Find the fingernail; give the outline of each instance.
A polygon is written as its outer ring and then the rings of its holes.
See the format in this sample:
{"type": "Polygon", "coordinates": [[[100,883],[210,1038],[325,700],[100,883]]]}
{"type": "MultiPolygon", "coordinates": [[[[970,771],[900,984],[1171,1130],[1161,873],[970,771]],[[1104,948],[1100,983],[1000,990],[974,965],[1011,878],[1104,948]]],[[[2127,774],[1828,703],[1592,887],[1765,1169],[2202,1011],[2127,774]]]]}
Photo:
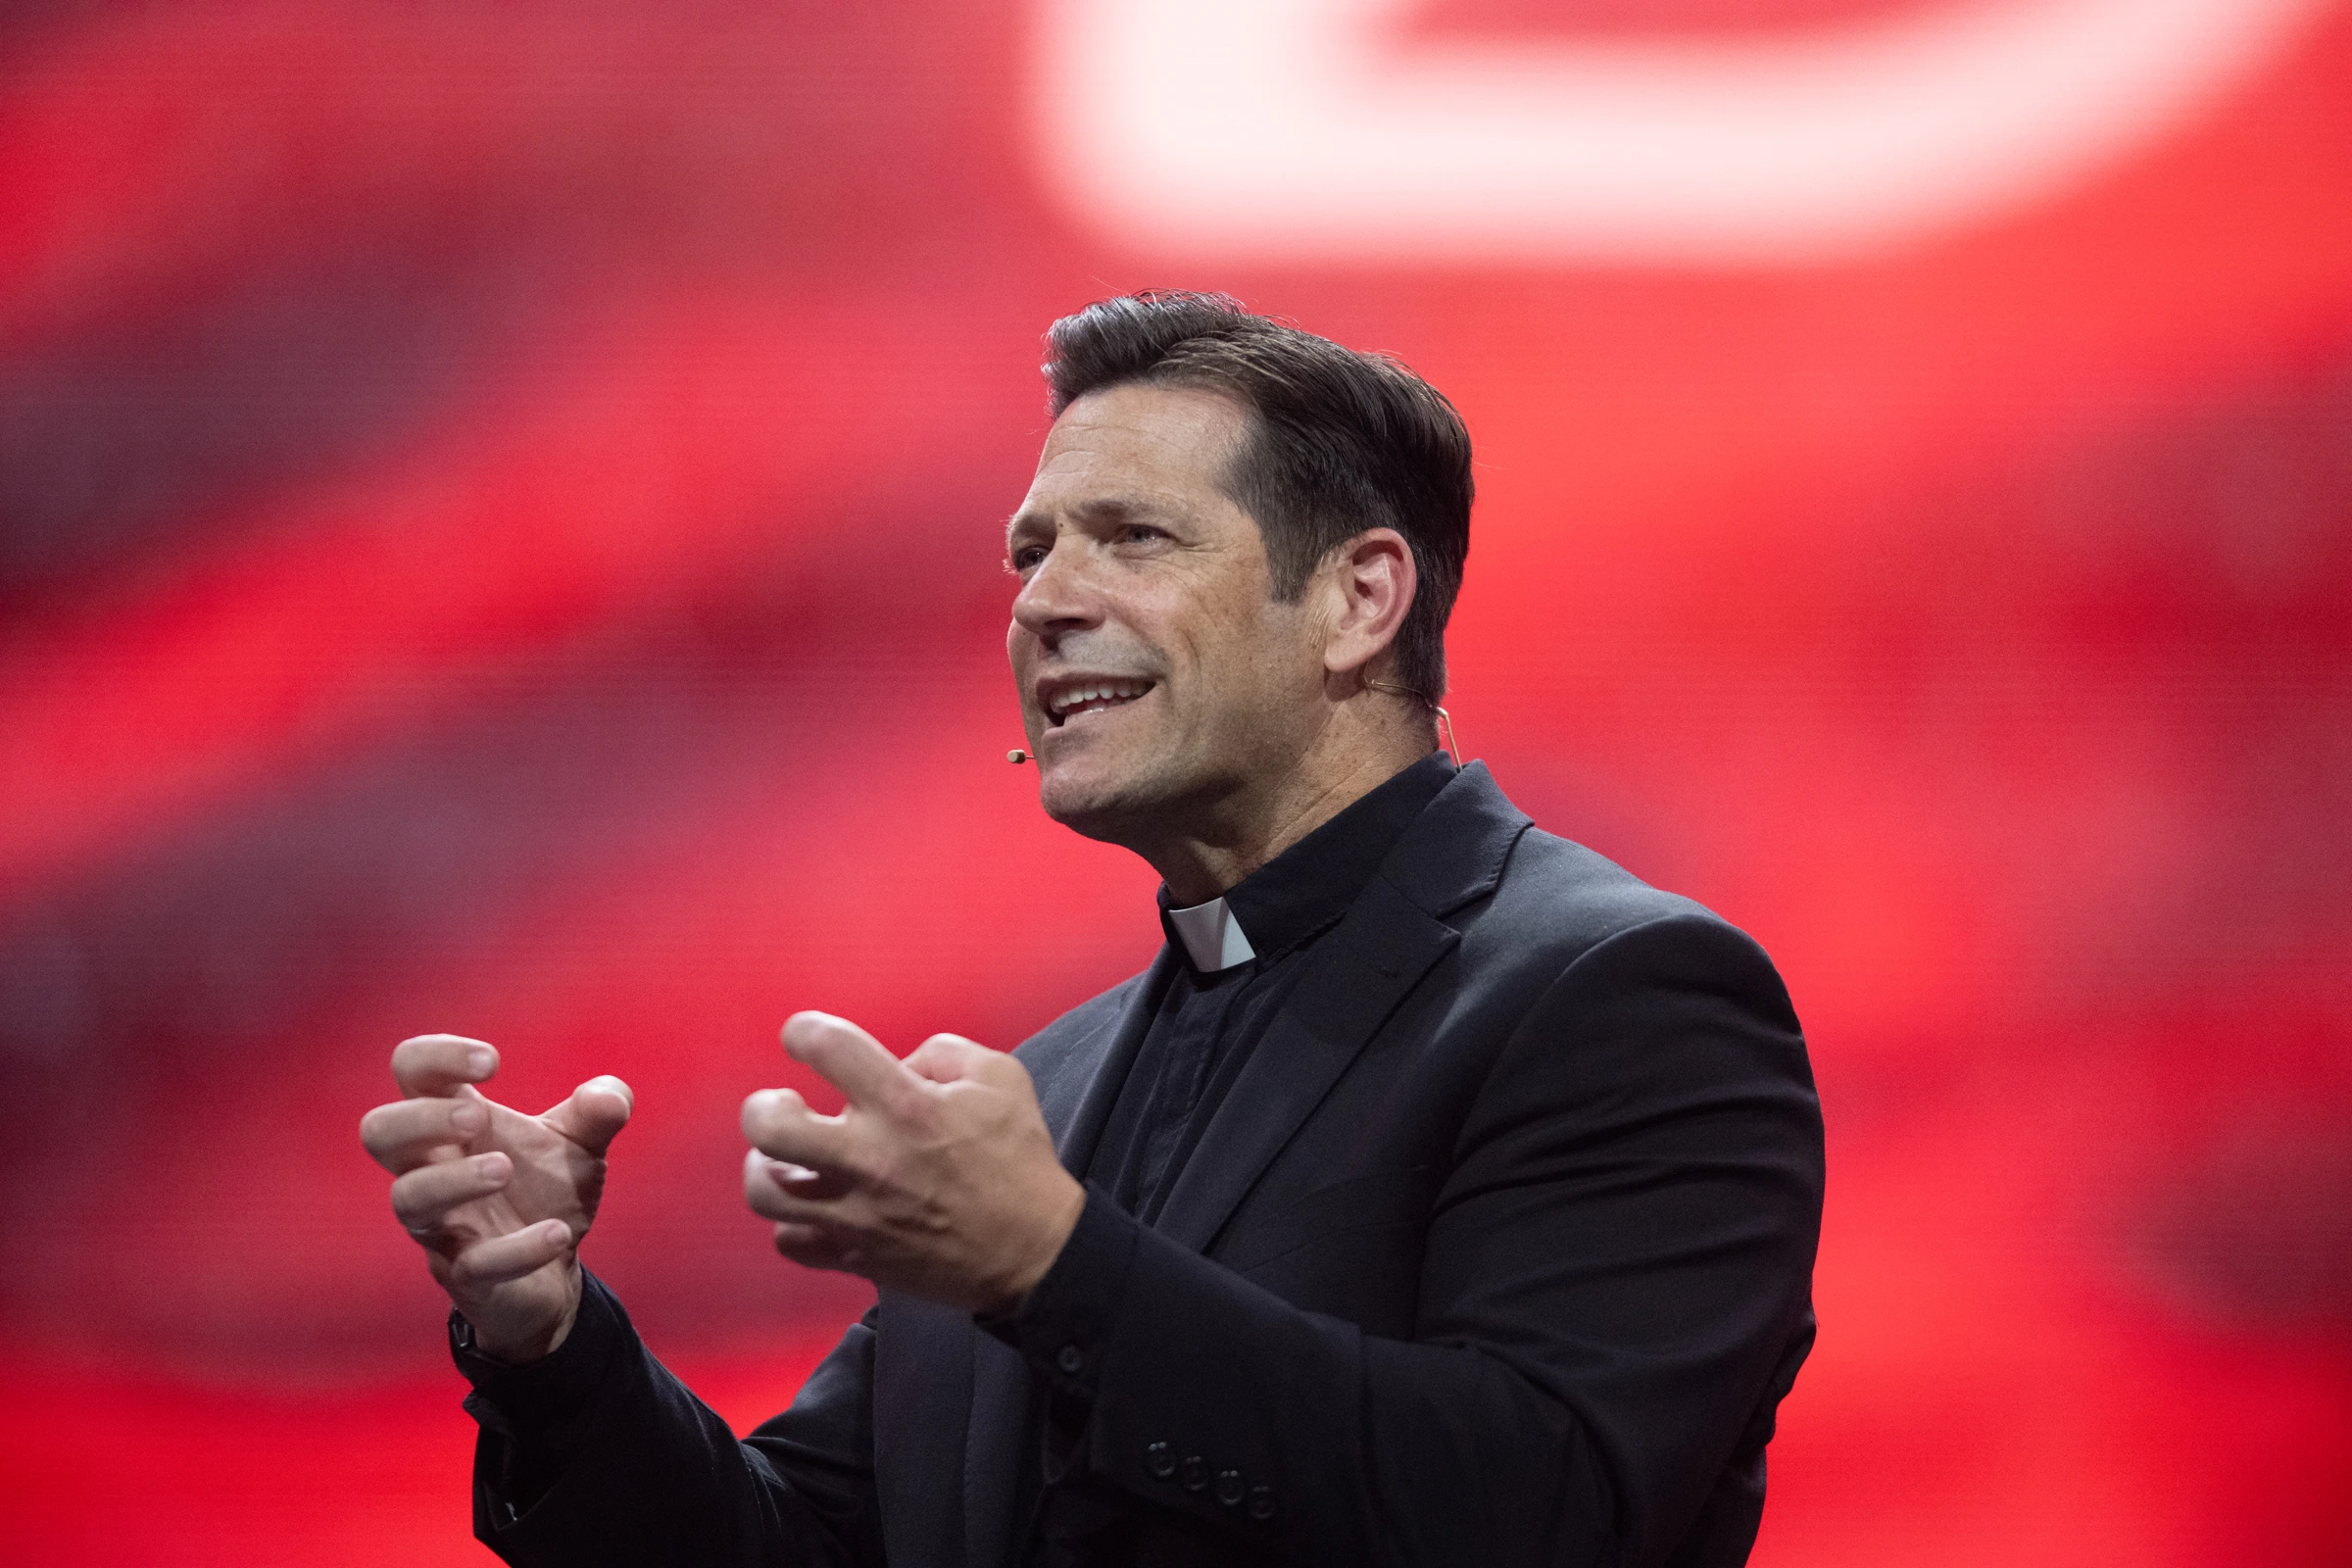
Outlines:
{"type": "Polygon", "coordinates": [[[496,1054],[487,1046],[474,1046],[467,1051],[466,1061],[468,1071],[477,1077],[489,1075],[494,1065],[496,1054]]]}
{"type": "Polygon", "coordinates": [[[480,1131],[485,1123],[485,1114],[479,1105],[471,1102],[462,1102],[451,1112],[450,1119],[452,1128],[461,1133],[469,1134],[480,1131]]]}

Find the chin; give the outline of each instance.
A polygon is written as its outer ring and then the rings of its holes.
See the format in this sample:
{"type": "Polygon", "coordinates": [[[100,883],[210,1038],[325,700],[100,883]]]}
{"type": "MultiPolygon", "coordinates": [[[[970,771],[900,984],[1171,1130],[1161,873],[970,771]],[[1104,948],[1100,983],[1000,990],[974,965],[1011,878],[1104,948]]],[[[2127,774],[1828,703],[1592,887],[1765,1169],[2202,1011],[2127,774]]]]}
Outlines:
{"type": "Polygon", "coordinates": [[[1040,803],[1047,814],[1055,822],[1086,837],[1117,843],[1124,837],[1119,827],[1132,816],[1132,809],[1115,791],[1107,791],[1079,781],[1048,779],[1040,789],[1040,803]]]}
{"type": "Polygon", "coordinates": [[[1040,804],[1053,820],[1086,837],[1112,843],[1128,842],[1132,823],[1158,815],[1160,804],[1142,779],[1101,765],[1098,759],[1081,756],[1050,767],[1041,779],[1040,804]]]}

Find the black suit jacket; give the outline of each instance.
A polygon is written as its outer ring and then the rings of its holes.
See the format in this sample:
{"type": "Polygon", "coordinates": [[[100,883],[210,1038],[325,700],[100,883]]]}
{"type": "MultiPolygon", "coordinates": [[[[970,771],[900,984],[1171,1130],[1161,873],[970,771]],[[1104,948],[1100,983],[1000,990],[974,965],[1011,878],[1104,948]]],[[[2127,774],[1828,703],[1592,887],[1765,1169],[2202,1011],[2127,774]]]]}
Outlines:
{"type": "MultiPolygon", "coordinates": [[[[1133,1500],[1145,1563],[1735,1564],[1744,1559],[1762,1508],[1764,1443],[1813,1336],[1809,1290],[1823,1184],[1820,1116],[1796,1020],[1769,959],[1736,928],[1532,824],[1473,763],[1416,820],[1342,921],[1303,955],[1304,970],[1173,1187],[1156,1228],[1082,1226],[1119,1280],[1098,1342],[1026,1356],[953,1308],[885,1292],[782,1414],[743,1444],[624,1334],[566,1444],[558,1483],[516,1517],[501,1501],[502,1438],[486,1430],[477,1463],[477,1530],[514,1562],[863,1563],[1006,1568],[1020,1544],[1012,1508],[1032,1390],[1080,1364],[1092,1413],[1061,1464],[1133,1500]]],[[[1164,949],[1153,968],[1073,1010],[1020,1048],[1066,1164],[1083,1171],[1174,956],[1164,949]]]]}

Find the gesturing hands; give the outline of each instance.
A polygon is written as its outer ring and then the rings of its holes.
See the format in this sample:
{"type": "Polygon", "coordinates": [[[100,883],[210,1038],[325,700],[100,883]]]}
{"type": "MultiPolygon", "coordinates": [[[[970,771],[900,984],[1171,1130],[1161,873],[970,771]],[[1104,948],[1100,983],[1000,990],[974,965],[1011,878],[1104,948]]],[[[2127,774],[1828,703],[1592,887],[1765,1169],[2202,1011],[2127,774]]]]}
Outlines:
{"type": "Polygon", "coordinates": [[[839,1088],[850,1102],[840,1116],[817,1116],[792,1089],[763,1090],[746,1098],[741,1128],[752,1145],[745,1165],[746,1198],[753,1210],[773,1221],[777,1250],[804,1265],[858,1273],[883,1286],[976,1310],[1001,1310],[1018,1303],[1054,1261],[1084,1207],[1084,1189],[1059,1163],[1027,1071],[1015,1058],[955,1035],[934,1035],[903,1062],[847,1019],[802,1011],[783,1027],[784,1050],[839,1088]]]}
{"type": "Polygon", "coordinates": [[[484,1043],[447,1035],[426,1035],[404,1041],[393,1051],[392,1071],[405,1099],[371,1108],[360,1123],[363,1146],[395,1177],[391,1192],[394,1213],[428,1253],[429,1268],[473,1329],[477,1347],[494,1358],[522,1364],[551,1353],[574,1322],[582,1288],[575,1250],[594,1219],[605,1176],[605,1151],[631,1114],[632,1097],[625,1083],[609,1076],[591,1079],[541,1116],[523,1114],[487,1099],[474,1086],[496,1074],[498,1054],[484,1043]]]}
{"type": "MultiPolygon", "coordinates": [[[[777,1250],[805,1265],[858,1273],[879,1285],[982,1311],[1017,1304],[1057,1257],[1084,1206],[1084,1188],[1060,1166],[1027,1072],[1013,1057],[953,1035],[933,1036],[902,1063],[855,1024],[820,1012],[801,1012],[783,1028],[785,1050],[844,1091],[850,1104],[840,1116],[818,1116],[790,1089],[761,1090],[746,1099],[740,1124],[752,1145],[744,1171],[749,1206],[773,1222],[777,1250]]],[[[606,1151],[632,1112],[632,1093],[617,1077],[594,1077],[542,1115],[527,1115],[489,1100],[475,1086],[496,1074],[498,1053],[486,1043],[432,1034],[403,1041],[392,1054],[393,1074],[404,1098],[369,1110],[360,1123],[363,1145],[392,1174],[391,1204],[487,1355],[521,1365],[559,1348],[574,1323],[582,1289],[576,1250],[593,1222],[604,1185],[606,1151]]]]}

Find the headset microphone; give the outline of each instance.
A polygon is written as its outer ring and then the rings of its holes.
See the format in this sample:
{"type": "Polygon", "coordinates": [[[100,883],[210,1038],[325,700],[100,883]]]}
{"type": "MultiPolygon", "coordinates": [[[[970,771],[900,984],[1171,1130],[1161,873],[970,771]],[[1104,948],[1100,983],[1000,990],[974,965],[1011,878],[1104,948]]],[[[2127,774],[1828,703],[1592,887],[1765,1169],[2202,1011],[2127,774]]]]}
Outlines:
{"type": "Polygon", "coordinates": [[[1005,760],[1010,764],[1020,764],[1033,760],[1033,755],[1023,750],[1015,749],[1007,752],[1005,760]]]}

